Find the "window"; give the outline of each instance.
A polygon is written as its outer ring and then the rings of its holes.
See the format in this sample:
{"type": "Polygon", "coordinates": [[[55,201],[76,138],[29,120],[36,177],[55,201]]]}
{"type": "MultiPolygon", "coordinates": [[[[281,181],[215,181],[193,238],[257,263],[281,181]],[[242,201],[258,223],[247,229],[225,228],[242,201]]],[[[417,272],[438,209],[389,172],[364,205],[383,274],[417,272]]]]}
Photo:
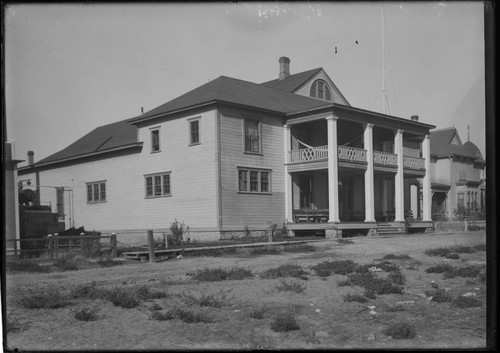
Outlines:
{"type": "Polygon", "coordinates": [[[255,120],[251,120],[245,119],[244,124],[245,152],[257,153],[261,153],[260,144],[260,122],[255,120]]]}
{"type": "Polygon", "coordinates": [[[325,81],[321,80],[316,80],[312,85],[310,91],[310,96],[313,97],[329,101],[331,101],[331,96],[330,89],[328,85],[325,81]]]}
{"type": "Polygon", "coordinates": [[[238,168],[238,178],[239,192],[262,193],[271,193],[270,171],[266,170],[248,169],[242,168],[238,168]]]}
{"type": "Polygon", "coordinates": [[[91,183],[87,183],[87,202],[90,203],[101,202],[105,202],[106,200],[106,183],[104,182],[93,182],[91,183]]]}
{"type": "Polygon", "coordinates": [[[145,176],[146,196],[148,198],[156,197],[167,196],[171,195],[170,178],[170,173],[163,173],[159,174],[149,175],[145,176]]]}
{"type": "Polygon", "coordinates": [[[200,121],[198,120],[193,120],[191,121],[190,122],[190,144],[199,144],[200,142],[200,137],[199,133],[200,121]]]}
{"type": "Polygon", "coordinates": [[[156,130],[151,130],[151,151],[154,152],[159,152],[160,150],[160,140],[159,129],[154,129],[156,130]]]}

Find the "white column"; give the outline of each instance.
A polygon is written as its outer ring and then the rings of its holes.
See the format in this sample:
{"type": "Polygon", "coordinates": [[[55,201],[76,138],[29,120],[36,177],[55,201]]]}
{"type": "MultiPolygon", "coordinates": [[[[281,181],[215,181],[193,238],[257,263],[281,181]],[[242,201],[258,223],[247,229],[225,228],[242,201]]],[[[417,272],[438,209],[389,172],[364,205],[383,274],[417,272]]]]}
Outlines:
{"type": "MultiPolygon", "coordinates": [[[[291,175],[288,170],[288,166],[285,164],[285,176],[284,180],[285,184],[285,219],[289,222],[293,222],[293,208],[292,179],[291,175]]],[[[291,149],[291,133],[290,126],[284,124],[284,157],[285,163],[289,163],[289,152],[291,149]]]]}
{"type": "Polygon", "coordinates": [[[366,124],[364,132],[364,149],[367,150],[367,169],[365,172],[365,222],[375,222],[374,187],[374,163],[373,140],[373,124],[366,124]]]}
{"type": "Polygon", "coordinates": [[[425,158],[425,168],[426,172],[423,181],[422,189],[423,194],[422,203],[423,203],[422,210],[422,215],[423,221],[431,221],[432,219],[431,211],[432,207],[431,179],[431,171],[430,148],[430,135],[426,135],[423,141],[422,146],[422,150],[423,158],[425,158]]]}
{"type": "Polygon", "coordinates": [[[337,117],[331,116],[326,118],[327,122],[328,148],[328,179],[329,201],[329,222],[339,222],[338,195],[338,157],[337,134],[337,117]]]}
{"type": "Polygon", "coordinates": [[[395,136],[395,152],[397,155],[397,159],[398,165],[397,172],[395,178],[395,222],[404,222],[404,180],[403,157],[403,130],[398,129],[395,136]]]}

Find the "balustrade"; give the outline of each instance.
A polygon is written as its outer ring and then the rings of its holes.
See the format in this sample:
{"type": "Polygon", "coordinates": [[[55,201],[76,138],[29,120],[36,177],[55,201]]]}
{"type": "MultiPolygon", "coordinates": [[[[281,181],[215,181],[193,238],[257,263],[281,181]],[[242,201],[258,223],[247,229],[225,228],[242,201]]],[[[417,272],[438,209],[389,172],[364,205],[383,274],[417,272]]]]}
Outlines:
{"type": "Polygon", "coordinates": [[[374,163],[377,164],[392,166],[397,166],[397,154],[386,152],[374,151],[374,163]]]}

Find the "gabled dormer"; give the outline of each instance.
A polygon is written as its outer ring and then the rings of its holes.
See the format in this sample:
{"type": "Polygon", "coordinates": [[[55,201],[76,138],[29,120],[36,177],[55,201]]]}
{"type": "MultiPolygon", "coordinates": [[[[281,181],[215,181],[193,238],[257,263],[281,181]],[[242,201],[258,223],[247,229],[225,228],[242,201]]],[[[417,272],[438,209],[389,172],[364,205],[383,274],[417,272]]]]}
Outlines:
{"type": "Polygon", "coordinates": [[[279,60],[279,66],[280,70],[278,79],[262,83],[261,85],[268,87],[317,99],[344,105],[351,106],[336,86],[333,81],[326,73],[323,68],[319,68],[292,75],[291,76],[289,66],[290,60],[286,57],[281,57],[279,60]]]}

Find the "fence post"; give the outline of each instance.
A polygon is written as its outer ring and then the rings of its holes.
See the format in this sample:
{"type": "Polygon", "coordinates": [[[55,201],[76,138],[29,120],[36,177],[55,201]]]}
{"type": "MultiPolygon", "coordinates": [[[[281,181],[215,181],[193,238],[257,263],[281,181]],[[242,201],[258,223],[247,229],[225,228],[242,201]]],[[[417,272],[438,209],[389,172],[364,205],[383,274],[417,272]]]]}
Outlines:
{"type": "Polygon", "coordinates": [[[53,252],[54,248],[53,250],[54,245],[53,243],[52,234],[48,234],[49,241],[48,242],[49,256],[52,261],[53,258],[53,254],[54,256],[53,252]]]}
{"type": "MultiPolygon", "coordinates": [[[[20,259],[19,258],[18,253],[18,248],[17,244],[18,240],[16,239],[14,239],[14,255],[16,260],[20,259]]],[[[20,248],[20,244],[19,242],[19,246],[20,248]]]]}
{"type": "Polygon", "coordinates": [[[155,261],[154,246],[153,248],[154,241],[153,234],[153,230],[148,230],[147,233],[148,240],[149,256],[149,261],[150,263],[154,263],[155,261]]]}
{"type": "Polygon", "coordinates": [[[469,223],[467,219],[465,219],[464,222],[464,227],[466,232],[468,231],[469,227],[469,223]]]}
{"type": "Polygon", "coordinates": [[[116,258],[117,256],[117,240],[116,233],[111,233],[111,256],[112,258],[116,258]]]}
{"type": "Polygon", "coordinates": [[[58,243],[57,234],[58,233],[54,234],[54,239],[55,255],[56,260],[58,257],[59,244],[58,243]]]}

